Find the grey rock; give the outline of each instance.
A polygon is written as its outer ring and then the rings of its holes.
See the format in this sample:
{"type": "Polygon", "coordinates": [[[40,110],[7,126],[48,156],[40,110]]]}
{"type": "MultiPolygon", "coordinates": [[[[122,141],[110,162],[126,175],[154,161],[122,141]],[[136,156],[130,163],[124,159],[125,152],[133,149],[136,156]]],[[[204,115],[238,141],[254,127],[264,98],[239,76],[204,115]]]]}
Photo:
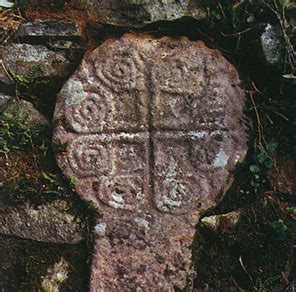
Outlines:
{"type": "MultiPolygon", "coordinates": [[[[5,117],[11,118],[12,117],[17,115],[18,116],[23,117],[26,121],[27,125],[32,128],[39,125],[49,125],[49,123],[47,119],[39,112],[34,108],[33,104],[27,101],[23,100],[18,100],[15,98],[7,96],[6,98],[6,102],[2,104],[5,108],[3,115],[5,117]]],[[[1,107],[1,94],[0,96],[0,105],[1,107]]]]}
{"type": "Polygon", "coordinates": [[[0,93],[0,108],[4,106],[9,100],[11,100],[12,97],[11,96],[0,93]]]}
{"type": "Polygon", "coordinates": [[[61,291],[62,287],[62,284],[68,279],[70,270],[70,265],[62,256],[61,259],[48,269],[46,275],[42,277],[41,285],[44,290],[44,291],[53,292],[57,292],[61,291]]]}
{"type": "Polygon", "coordinates": [[[28,22],[20,25],[16,33],[18,37],[34,38],[41,37],[45,38],[47,37],[51,37],[67,39],[80,39],[82,36],[82,32],[79,26],[75,22],[52,19],[47,20],[37,20],[33,22],[28,22]]]}
{"type": "Polygon", "coordinates": [[[80,60],[84,51],[84,41],[83,29],[78,23],[80,22],[68,21],[54,19],[44,20],[38,19],[33,22],[24,23],[19,26],[18,30],[15,34],[18,40],[25,42],[41,43],[51,50],[55,52],[62,52],[67,59],[72,63],[75,63],[80,60]]]}
{"type": "Polygon", "coordinates": [[[163,1],[155,0],[127,0],[123,1],[119,0],[70,0],[71,5],[79,9],[84,9],[87,16],[90,21],[115,25],[117,26],[140,27],[153,22],[166,20],[169,21],[179,19],[185,16],[189,16],[197,20],[206,18],[207,14],[206,9],[202,6],[201,1],[181,0],[182,1],[173,0],[167,0],[163,1]]]}
{"type": "Polygon", "coordinates": [[[42,7],[58,9],[62,9],[65,3],[65,0],[15,0],[18,6],[25,7],[35,8],[42,7]]]}
{"type": "Polygon", "coordinates": [[[2,204],[0,206],[0,234],[17,236],[23,238],[46,242],[59,243],[77,243],[84,239],[84,230],[79,223],[75,221],[75,216],[64,211],[65,204],[61,201],[52,202],[54,203],[41,205],[35,208],[26,203],[26,204],[19,207],[12,207],[2,204]]]}
{"type": "Polygon", "coordinates": [[[239,209],[228,213],[216,215],[214,215],[202,218],[200,224],[202,226],[211,229],[212,231],[219,232],[223,234],[230,233],[235,233],[236,227],[236,225],[241,217],[242,213],[242,209],[239,209]]]}
{"type": "MultiPolygon", "coordinates": [[[[75,221],[75,216],[70,214],[65,211],[65,201],[56,201],[50,204],[44,204],[34,208],[28,204],[17,207],[10,206],[1,201],[0,204],[0,234],[5,235],[11,235],[39,241],[59,243],[75,243],[81,241],[83,238],[84,231],[78,222],[75,221]]],[[[40,125],[49,125],[48,120],[36,110],[30,102],[23,100],[18,100],[10,96],[0,95],[0,106],[3,111],[1,118],[8,119],[16,116],[23,117],[29,127],[33,128],[40,125]]]]}
{"type": "Polygon", "coordinates": [[[232,173],[237,163],[243,161],[247,150],[245,126],[239,121],[243,116],[244,97],[237,71],[218,51],[207,48],[202,42],[192,42],[185,38],[176,40],[166,37],[159,39],[128,34],[119,39],[108,40],[83,59],[79,68],[63,87],[59,95],[54,116],[55,127],[53,141],[59,166],[69,178],[76,178],[76,192],[85,200],[91,201],[102,216],[94,231],[97,237],[94,250],[90,288],[94,290],[116,290],[127,291],[147,288],[173,291],[174,287],[184,288],[187,282],[192,276],[191,253],[190,247],[201,212],[217,205],[232,181],[232,173]]]}
{"type": "Polygon", "coordinates": [[[52,50],[56,50],[71,51],[71,52],[76,51],[83,51],[83,47],[80,42],[78,42],[67,40],[60,39],[58,40],[50,41],[48,44],[48,45],[52,50]]]}
{"type": "Polygon", "coordinates": [[[1,58],[5,69],[1,68],[0,73],[0,82],[8,84],[14,83],[14,78],[18,78],[20,82],[34,82],[36,78],[40,78],[49,80],[53,78],[66,78],[69,73],[69,62],[63,53],[51,51],[46,47],[42,45],[18,44],[12,44],[5,46],[0,46],[0,60],[1,58]],[[37,71],[37,68],[40,68],[38,74],[32,74],[33,70],[37,71]]]}

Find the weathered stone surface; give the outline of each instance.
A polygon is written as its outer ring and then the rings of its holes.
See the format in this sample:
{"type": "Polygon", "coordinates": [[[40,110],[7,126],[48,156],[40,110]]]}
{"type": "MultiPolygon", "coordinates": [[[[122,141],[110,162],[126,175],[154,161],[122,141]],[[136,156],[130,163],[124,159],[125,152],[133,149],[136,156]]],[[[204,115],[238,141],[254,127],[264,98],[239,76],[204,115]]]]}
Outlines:
{"type": "MultiPolygon", "coordinates": [[[[118,26],[137,27],[141,27],[147,24],[159,21],[170,21],[182,18],[188,16],[198,20],[206,18],[207,14],[206,9],[202,3],[202,1],[197,0],[193,1],[189,0],[184,0],[180,1],[176,0],[168,0],[164,1],[154,0],[127,0],[123,1],[117,0],[69,0],[67,4],[71,7],[84,11],[89,21],[114,25],[118,26]]],[[[22,6],[25,3],[31,7],[46,7],[50,6],[54,8],[62,8],[64,4],[64,1],[42,0],[17,0],[22,6]]]]}
{"type": "Polygon", "coordinates": [[[32,128],[39,125],[49,125],[49,123],[45,117],[36,109],[34,108],[33,104],[27,101],[23,100],[17,100],[16,98],[9,96],[5,96],[6,98],[1,105],[1,94],[0,97],[0,107],[4,107],[3,117],[11,118],[17,115],[17,116],[22,117],[26,120],[26,124],[30,127],[32,128]]]}
{"type": "Polygon", "coordinates": [[[177,40],[166,38],[157,39],[127,35],[117,40],[108,40],[86,57],[76,72],[66,83],[60,93],[56,107],[54,120],[55,126],[53,141],[56,147],[57,162],[67,176],[77,178],[76,190],[82,198],[93,202],[102,215],[94,230],[97,235],[92,265],[91,290],[99,289],[129,291],[133,289],[154,288],[172,290],[176,287],[184,288],[192,272],[190,247],[200,212],[216,205],[220,200],[232,179],[231,172],[237,163],[243,159],[247,150],[245,128],[239,120],[243,115],[244,93],[239,87],[240,81],[237,72],[218,51],[209,49],[201,42],[191,42],[184,38],[177,40]]]}
{"type": "Polygon", "coordinates": [[[0,106],[1,108],[4,104],[5,106],[5,103],[11,99],[12,97],[8,95],[0,93],[0,106]]]}
{"type": "Polygon", "coordinates": [[[128,0],[124,1],[116,0],[90,0],[92,1],[84,0],[70,0],[71,4],[78,8],[83,8],[86,12],[89,19],[93,21],[115,25],[122,26],[128,26],[140,27],[153,22],[167,20],[169,21],[179,19],[185,16],[189,16],[199,20],[207,17],[206,9],[202,6],[201,1],[184,0],[180,1],[172,0],[161,1],[157,0],[128,0]]]}
{"type": "MultiPolygon", "coordinates": [[[[67,58],[70,63],[76,63],[82,57],[82,53],[84,50],[84,43],[83,41],[84,37],[83,33],[83,29],[79,22],[58,20],[59,19],[52,19],[44,20],[38,19],[33,22],[27,22],[20,25],[18,29],[15,33],[15,38],[24,42],[35,43],[40,43],[44,45],[49,49],[55,52],[63,53],[63,56],[67,58]]],[[[67,71],[64,73],[68,73],[67,71]]]]}
{"type": "Polygon", "coordinates": [[[42,277],[42,287],[44,291],[57,292],[61,291],[62,285],[68,278],[69,270],[69,264],[62,256],[60,260],[60,261],[56,263],[51,267],[48,270],[46,275],[42,277]]]}
{"type": "Polygon", "coordinates": [[[78,222],[75,221],[75,216],[70,214],[63,210],[64,205],[62,201],[51,204],[40,205],[37,209],[27,204],[17,208],[10,207],[1,203],[0,206],[0,234],[17,236],[23,238],[46,242],[63,243],[77,243],[84,239],[84,235],[85,231],[78,222]]]}
{"type": "Polygon", "coordinates": [[[59,9],[63,8],[64,4],[65,4],[65,0],[15,0],[15,2],[19,5],[17,6],[26,7],[31,7],[35,8],[40,7],[52,8],[59,9]]]}
{"type": "Polygon", "coordinates": [[[219,232],[223,234],[234,233],[236,229],[236,225],[241,217],[242,213],[242,209],[239,209],[228,213],[216,215],[212,215],[207,217],[202,218],[200,224],[201,226],[206,227],[216,232],[219,232]]]}
{"type": "MultiPolygon", "coordinates": [[[[68,206],[66,201],[61,200],[50,203],[45,203],[37,207],[34,207],[28,204],[21,205],[17,208],[7,204],[7,191],[4,191],[3,184],[9,180],[9,176],[4,179],[2,175],[9,166],[7,162],[0,158],[0,173],[0,227],[0,235],[11,235],[23,238],[46,242],[63,243],[76,243],[84,239],[85,230],[78,221],[76,222],[75,216],[65,210],[68,206]]],[[[49,126],[49,123],[45,117],[36,110],[30,102],[23,100],[19,100],[14,97],[0,94],[1,121],[13,121],[17,117],[23,119],[26,126],[32,131],[39,126],[49,126]]],[[[23,153],[16,152],[12,155],[17,156],[16,160],[21,160],[23,155],[27,155],[27,152],[23,153]]],[[[32,160],[32,165],[36,162],[32,160]]]]}
{"type": "Polygon", "coordinates": [[[50,78],[65,78],[69,73],[69,62],[63,54],[49,50],[47,47],[41,45],[19,44],[11,44],[6,46],[0,46],[0,58],[3,61],[4,67],[1,66],[0,75],[0,82],[11,84],[14,82],[13,77],[18,78],[20,83],[23,82],[34,82],[36,78],[50,78]],[[40,68],[39,72],[35,74],[31,73],[38,68],[40,68]],[[12,76],[14,72],[15,76],[12,76]]]}
{"type": "Polygon", "coordinates": [[[34,38],[41,37],[51,37],[69,39],[78,39],[82,37],[82,32],[78,25],[74,22],[70,21],[57,20],[53,19],[47,20],[37,20],[33,22],[29,22],[21,24],[18,29],[16,33],[18,37],[34,38]]]}

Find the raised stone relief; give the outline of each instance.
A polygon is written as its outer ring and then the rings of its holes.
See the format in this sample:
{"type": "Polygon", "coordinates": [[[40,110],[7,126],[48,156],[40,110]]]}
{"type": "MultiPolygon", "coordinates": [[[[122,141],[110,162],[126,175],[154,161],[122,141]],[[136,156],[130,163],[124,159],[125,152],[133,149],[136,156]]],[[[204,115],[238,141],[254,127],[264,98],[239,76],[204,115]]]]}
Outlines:
{"type": "Polygon", "coordinates": [[[91,201],[102,215],[95,228],[96,237],[90,286],[93,291],[99,289],[127,291],[135,289],[166,289],[170,291],[190,285],[192,273],[190,244],[201,212],[215,206],[221,200],[231,181],[235,165],[243,160],[247,150],[245,128],[241,120],[243,116],[244,93],[241,88],[238,74],[232,65],[216,50],[209,49],[201,42],[190,41],[185,38],[177,40],[165,37],[157,39],[126,34],[122,38],[108,40],[84,58],[79,68],[63,87],[57,101],[54,120],[55,128],[53,140],[59,165],[69,178],[76,178],[76,191],[83,199],[91,201]]]}

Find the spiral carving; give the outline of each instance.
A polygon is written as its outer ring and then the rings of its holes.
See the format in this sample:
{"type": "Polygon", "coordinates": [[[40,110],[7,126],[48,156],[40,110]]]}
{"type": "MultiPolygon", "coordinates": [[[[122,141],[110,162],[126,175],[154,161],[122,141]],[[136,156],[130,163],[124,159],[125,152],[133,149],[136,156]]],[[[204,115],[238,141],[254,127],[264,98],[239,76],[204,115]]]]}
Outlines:
{"type": "Polygon", "coordinates": [[[72,119],[71,123],[74,129],[79,132],[97,132],[102,130],[108,119],[108,114],[110,110],[110,105],[107,100],[109,98],[103,97],[99,94],[90,94],[87,98],[82,101],[79,105],[73,108],[72,119]]]}
{"type": "Polygon", "coordinates": [[[122,176],[110,177],[106,177],[102,176],[99,181],[95,181],[92,186],[94,190],[97,194],[99,200],[103,203],[115,209],[135,210],[143,203],[144,199],[143,178],[139,176],[132,176],[128,177],[122,176]]]}
{"type": "Polygon", "coordinates": [[[121,51],[114,51],[105,62],[104,66],[99,63],[95,64],[97,76],[106,86],[115,91],[118,92],[124,89],[124,90],[139,89],[140,85],[139,84],[140,81],[139,76],[143,72],[145,67],[143,58],[137,51],[133,50],[122,49],[121,51]]]}
{"type": "Polygon", "coordinates": [[[94,137],[90,138],[86,137],[81,137],[70,144],[68,148],[68,160],[73,171],[73,172],[82,177],[85,177],[98,174],[109,171],[109,166],[110,156],[108,147],[103,143],[94,137]]]}

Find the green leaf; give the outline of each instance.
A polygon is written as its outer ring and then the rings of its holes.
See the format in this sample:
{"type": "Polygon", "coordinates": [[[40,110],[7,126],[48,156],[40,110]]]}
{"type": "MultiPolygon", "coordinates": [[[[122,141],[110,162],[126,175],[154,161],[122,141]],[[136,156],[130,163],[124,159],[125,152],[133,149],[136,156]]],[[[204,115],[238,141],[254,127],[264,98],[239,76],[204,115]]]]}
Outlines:
{"type": "Polygon", "coordinates": [[[296,213],[296,207],[288,207],[285,209],[289,212],[291,212],[296,213]]]}
{"type": "Polygon", "coordinates": [[[259,180],[260,178],[261,177],[257,174],[254,175],[254,176],[256,180],[259,180]]]}
{"type": "Polygon", "coordinates": [[[260,184],[256,182],[254,182],[253,179],[250,183],[252,187],[257,188],[261,187],[260,186],[260,184]]]}
{"type": "Polygon", "coordinates": [[[274,142],[270,143],[268,145],[268,151],[270,154],[274,154],[278,146],[278,143],[274,142]]]}
{"type": "Polygon", "coordinates": [[[260,168],[256,165],[250,165],[250,167],[249,168],[252,173],[259,173],[260,172],[260,168]]]}
{"type": "Polygon", "coordinates": [[[46,191],[43,193],[48,195],[49,194],[55,195],[59,195],[59,197],[62,193],[58,191],[52,190],[47,190],[49,191],[46,191]]]}
{"type": "Polygon", "coordinates": [[[273,163],[272,159],[268,158],[264,163],[265,167],[270,169],[271,168],[273,167],[273,163]]]}
{"type": "Polygon", "coordinates": [[[70,184],[74,186],[75,186],[75,185],[77,182],[78,181],[76,177],[75,176],[71,176],[70,179],[70,184]]]}
{"type": "Polygon", "coordinates": [[[258,162],[261,164],[265,161],[267,157],[265,153],[264,152],[260,152],[257,156],[258,162]]]}
{"type": "Polygon", "coordinates": [[[47,173],[43,172],[42,173],[43,178],[44,178],[51,183],[54,183],[56,181],[49,175],[51,174],[45,174],[47,173]]]}

